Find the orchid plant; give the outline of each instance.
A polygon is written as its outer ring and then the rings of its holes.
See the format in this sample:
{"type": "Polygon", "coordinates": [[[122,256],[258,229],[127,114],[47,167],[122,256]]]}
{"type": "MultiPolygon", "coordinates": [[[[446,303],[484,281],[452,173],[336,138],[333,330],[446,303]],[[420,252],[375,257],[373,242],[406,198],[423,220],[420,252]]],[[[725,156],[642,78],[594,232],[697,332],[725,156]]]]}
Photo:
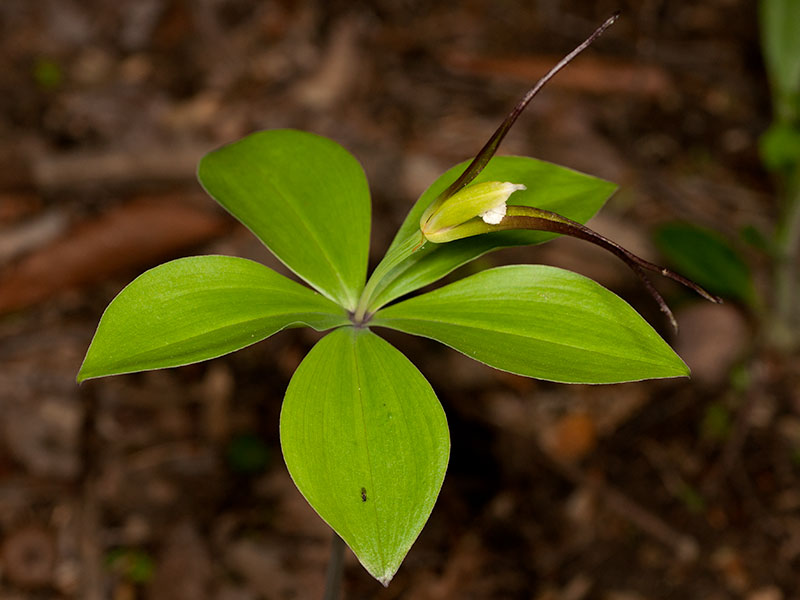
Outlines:
{"type": "Polygon", "coordinates": [[[644,274],[650,270],[679,281],[712,301],[718,300],[676,273],[645,261],[584,225],[616,189],[612,183],[532,158],[494,155],[498,146],[523,109],[551,77],[611,25],[616,16],[607,21],[530,90],[471,162],[456,165],[433,182],[412,208],[383,259],[367,280],[371,202],[366,177],[358,161],[335,141],[292,129],[259,132],[205,155],[197,175],[206,192],[251,230],[307,287],[255,262],[229,256],[199,256],[171,261],[147,271],[122,290],[103,314],[77,380],[185,365],[218,357],[258,342],[286,328],[306,326],[327,333],[310,351],[291,378],[281,409],[280,436],[285,463],[296,486],[322,519],[346,542],[369,573],[387,586],[431,513],[445,475],[451,445],[445,413],[428,381],[405,356],[376,334],[375,329],[386,328],[435,339],[489,366],[516,374],[557,382],[604,383],[686,376],[689,369],[653,328],[626,302],[588,278],[555,267],[521,264],[485,270],[429,292],[407,296],[489,251],[504,247],[542,243],[560,234],[582,238],[615,253],[636,273],[673,322],[669,308],[644,274]]]}

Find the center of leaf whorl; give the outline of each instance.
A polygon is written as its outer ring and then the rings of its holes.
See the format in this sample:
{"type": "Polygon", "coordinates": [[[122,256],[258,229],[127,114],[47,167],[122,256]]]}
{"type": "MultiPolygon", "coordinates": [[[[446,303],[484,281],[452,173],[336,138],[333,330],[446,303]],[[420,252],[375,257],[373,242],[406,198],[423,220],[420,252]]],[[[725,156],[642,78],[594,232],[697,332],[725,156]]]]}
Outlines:
{"type": "Polygon", "coordinates": [[[367,313],[359,318],[355,311],[348,311],[348,315],[352,326],[355,329],[362,329],[367,328],[372,317],[374,313],[367,313]]]}

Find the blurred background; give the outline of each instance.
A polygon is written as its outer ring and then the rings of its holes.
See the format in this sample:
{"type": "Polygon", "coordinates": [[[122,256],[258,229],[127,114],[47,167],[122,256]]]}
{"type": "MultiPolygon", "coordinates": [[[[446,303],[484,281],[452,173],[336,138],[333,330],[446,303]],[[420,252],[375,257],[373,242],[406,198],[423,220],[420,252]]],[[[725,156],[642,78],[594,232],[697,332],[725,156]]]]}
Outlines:
{"type": "Polygon", "coordinates": [[[590,275],[634,304],[693,368],[694,379],[601,386],[553,385],[497,372],[427,340],[386,334],[429,378],[446,409],[452,432],[452,459],[442,493],[428,524],[389,588],[383,589],[348,555],[342,598],[601,600],[694,599],[787,600],[800,597],[800,398],[794,282],[797,244],[798,92],[800,85],[800,2],[773,2],[763,46],[756,0],[625,0],[307,1],[273,0],[1,0],[0,16],[0,599],[235,600],[320,598],[331,533],[306,504],[286,474],[277,440],[280,403],[291,373],[320,334],[294,329],[225,358],[194,366],[75,384],[76,373],[104,307],[137,274],[165,260],[192,254],[229,254],[256,259],[286,273],[257,240],[205,196],[193,177],[197,161],[206,151],[258,129],[292,127],[327,135],[347,147],[365,165],[373,195],[372,264],[380,257],[413,201],[444,169],[474,154],[528,87],[617,8],[623,11],[620,21],[537,96],[501,147],[501,153],[532,155],[615,181],[621,186],[591,227],[651,260],[669,263],[727,298],[722,306],[707,304],[666,281],[655,282],[675,311],[682,330],[676,335],[625,265],[593,246],[572,240],[495,253],[462,271],[509,262],[549,263],[590,275]]]}

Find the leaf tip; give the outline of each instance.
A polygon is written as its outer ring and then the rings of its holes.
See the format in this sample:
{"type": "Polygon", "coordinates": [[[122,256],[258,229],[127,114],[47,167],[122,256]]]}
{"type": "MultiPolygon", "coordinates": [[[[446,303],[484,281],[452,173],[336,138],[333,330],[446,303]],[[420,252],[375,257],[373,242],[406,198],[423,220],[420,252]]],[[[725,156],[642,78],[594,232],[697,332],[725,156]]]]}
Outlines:
{"type": "Polygon", "coordinates": [[[76,383],[80,385],[87,381],[92,379],[96,379],[105,375],[101,373],[96,373],[88,372],[82,368],[78,373],[76,377],[76,383]]]}
{"type": "Polygon", "coordinates": [[[85,359],[84,362],[81,366],[76,376],[76,383],[81,384],[88,379],[92,378],[91,374],[87,373],[86,364],[85,359]]]}
{"type": "Polygon", "coordinates": [[[681,357],[676,353],[675,355],[678,359],[678,363],[676,366],[677,373],[672,377],[682,377],[691,378],[691,369],[681,357]]]}
{"type": "Polygon", "coordinates": [[[389,584],[393,578],[394,573],[390,574],[375,578],[385,587],[388,587],[389,584]]]}

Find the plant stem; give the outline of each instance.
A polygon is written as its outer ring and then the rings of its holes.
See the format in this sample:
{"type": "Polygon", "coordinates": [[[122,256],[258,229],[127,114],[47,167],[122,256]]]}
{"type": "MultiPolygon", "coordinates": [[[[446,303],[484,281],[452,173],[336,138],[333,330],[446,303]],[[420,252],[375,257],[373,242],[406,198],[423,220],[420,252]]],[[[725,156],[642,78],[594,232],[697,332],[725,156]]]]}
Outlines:
{"type": "Polygon", "coordinates": [[[775,318],[772,324],[770,335],[772,342],[783,349],[789,349],[798,342],[798,333],[793,329],[797,325],[798,309],[796,297],[798,271],[796,262],[800,243],[800,167],[787,184],[788,188],[782,218],[775,235],[778,253],[775,275],[775,318]]]}
{"type": "Polygon", "coordinates": [[[363,323],[372,297],[378,286],[391,271],[412,254],[423,246],[426,240],[418,229],[406,239],[385,255],[369,279],[362,293],[352,319],[354,323],[359,324],[363,323]]]}
{"type": "Polygon", "coordinates": [[[334,531],[331,546],[331,553],[326,574],[326,580],[323,600],[337,600],[340,592],[343,569],[344,543],[342,539],[334,531]]]}

